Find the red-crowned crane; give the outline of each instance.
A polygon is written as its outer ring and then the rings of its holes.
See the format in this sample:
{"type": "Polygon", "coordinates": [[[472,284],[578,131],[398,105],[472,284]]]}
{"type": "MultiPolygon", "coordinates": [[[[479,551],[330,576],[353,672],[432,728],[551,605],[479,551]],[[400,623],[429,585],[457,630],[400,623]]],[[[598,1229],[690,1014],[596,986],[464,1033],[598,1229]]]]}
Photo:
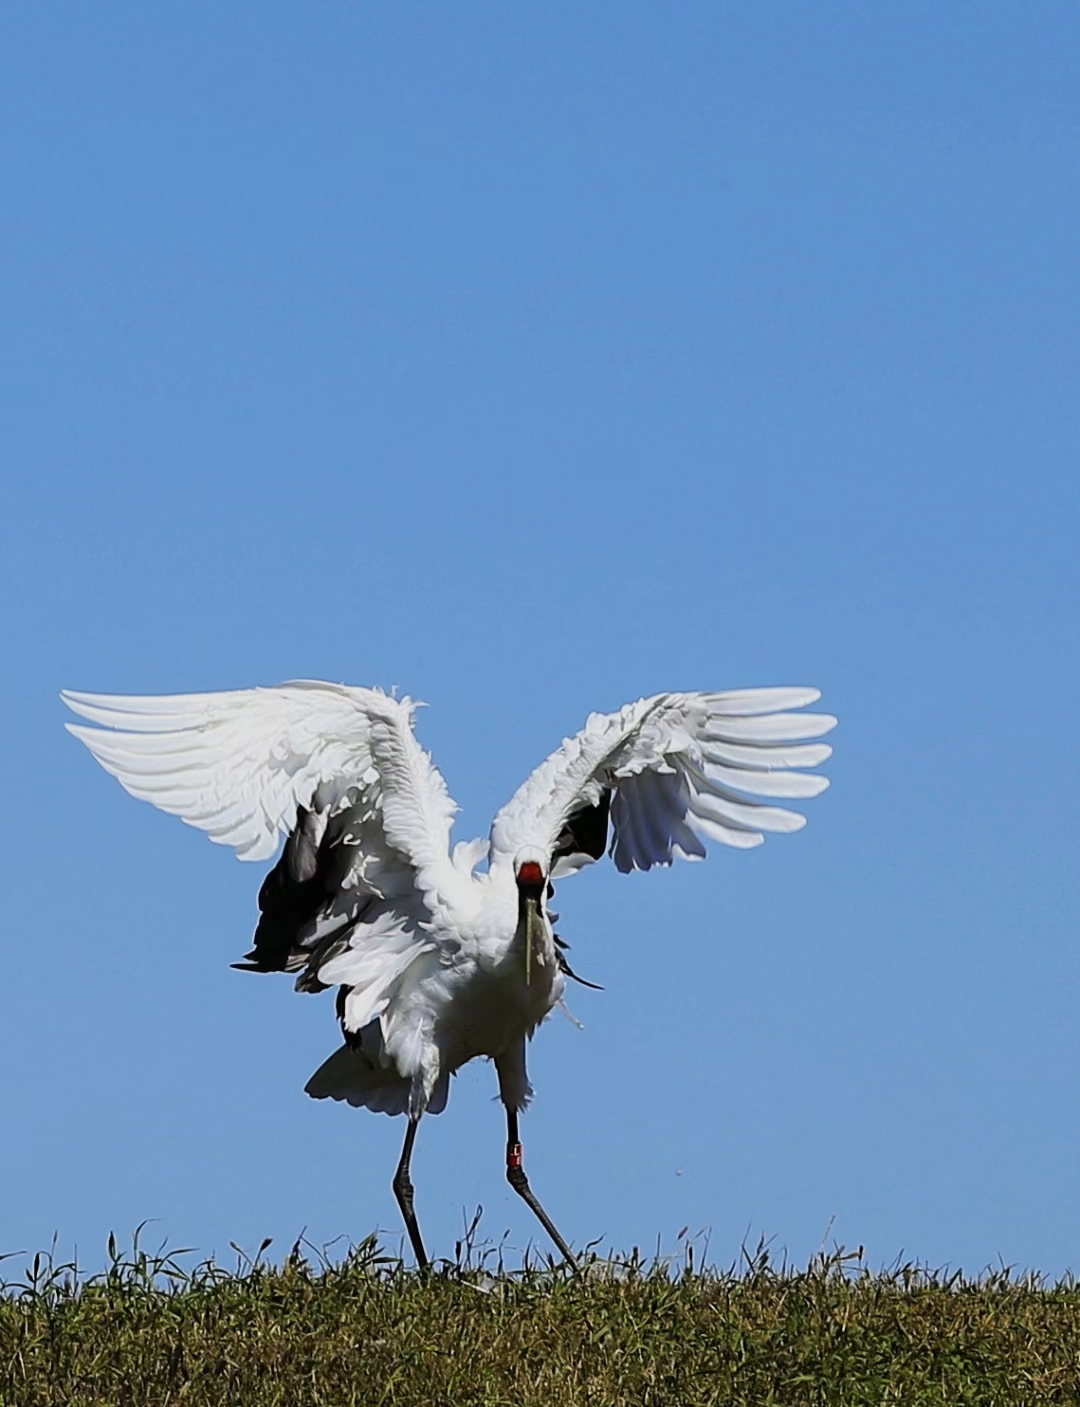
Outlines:
{"type": "Polygon", "coordinates": [[[757,847],[767,831],[797,831],[805,818],[771,803],[776,798],[809,798],[826,789],[827,778],[807,772],[832,752],[817,739],[836,724],[829,715],[797,712],[820,697],[814,688],[782,688],[656,695],[590,718],[534,771],[494,819],[489,838],[449,845],[455,805],[440,774],[413,735],[414,704],[373,689],[302,680],[267,689],[141,698],[65,691],[63,699],[74,712],[98,727],[66,725],[128,792],[182,818],[246,860],[266,860],[286,836],[282,854],[262,883],[253,949],[239,967],[297,973],[296,989],[315,993],[334,986],[344,1043],[309,1079],[307,1093],[406,1117],[409,1123],[393,1184],[418,1264],[428,1263],[413,1205],[410,1162],[420,1118],[445,1108],[450,1075],[478,1055],[493,1060],[507,1120],[506,1175],[571,1266],[575,1257],[532,1192],[522,1164],[518,1117],[533,1093],[526,1072],[526,1040],[561,999],[570,968],[546,907],[556,881],[608,853],[622,872],[705,856],[704,839],[739,848],[757,847]]]}

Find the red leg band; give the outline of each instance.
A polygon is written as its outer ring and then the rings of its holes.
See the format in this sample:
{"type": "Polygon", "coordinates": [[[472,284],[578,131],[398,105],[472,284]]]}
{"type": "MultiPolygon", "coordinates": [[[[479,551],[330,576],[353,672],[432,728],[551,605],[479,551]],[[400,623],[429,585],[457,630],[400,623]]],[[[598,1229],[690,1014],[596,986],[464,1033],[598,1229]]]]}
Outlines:
{"type": "Polygon", "coordinates": [[[519,1142],[508,1146],[507,1151],[507,1168],[517,1168],[522,1166],[523,1154],[522,1146],[519,1142]]]}

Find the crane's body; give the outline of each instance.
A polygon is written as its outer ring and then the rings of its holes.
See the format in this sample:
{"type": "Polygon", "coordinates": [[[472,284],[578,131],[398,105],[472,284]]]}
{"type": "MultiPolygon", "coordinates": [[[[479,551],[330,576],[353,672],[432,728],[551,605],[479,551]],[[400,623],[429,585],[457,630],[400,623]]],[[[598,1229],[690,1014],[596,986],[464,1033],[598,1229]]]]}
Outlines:
{"type": "Polygon", "coordinates": [[[270,858],[284,834],[282,854],[262,884],[254,946],[240,968],[295,973],[298,991],[318,992],[334,986],[344,1042],[308,1081],[307,1093],[409,1118],[394,1188],[420,1265],[428,1262],[413,1209],[409,1166],[419,1119],[446,1107],[450,1075],[478,1055],[494,1061],[507,1117],[507,1174],[571,1264],[573,1255],[532,1193],[521,1164],[517,1116],[531,1098],[525,1043],[561,998],[571,971],[547,906],[555,881],[610,853],[620,871],[704,857],[706,838],[738,849],[760,845],[764,832],[798,830],[805,818],[771,803],[773,798],[816,796],[828,780],[808,771],[830,755],[828,745],[811,742],[836,724],[831,716],[796,712],[819,696],[808,688],[655,695],[607,715],[596,714],[532,773],[494,819],[489,839],[449,845],[454,806],[441,776],[413,737],[413,705],[375,690],[303,680],[273,688],[214,694],[142,697],[65,693],[69,707],[98,727],[67,725],[129,792],[183,818],[250,861],[270,858]]]}
{"type": "MultiPolygon", "coordinates": [[[[351,1038],[311,1077],[306,1090],[315,1097],[333,1097],[388,1113],[441,1112],[446,1102],[449,1076],[475,1057],[487,1057],[495,1062],[503,1101],[517,1110],[525,1108],[531,1095],[525,1068],[525,1042],[563,996],[565,981],[551,923],[540,894],[523,898],[510,874],[472,874],[459,883],[424,936],[424,949],[399,980],[389,1021],[374,1021],[349,1034],[351,1038]],[[390,1030],[394,1054],[388,1062],[384,1030],[390,1030]]],[[[347,1014],[351,991],[341,998],[342,1015],[347,1014]]]]}

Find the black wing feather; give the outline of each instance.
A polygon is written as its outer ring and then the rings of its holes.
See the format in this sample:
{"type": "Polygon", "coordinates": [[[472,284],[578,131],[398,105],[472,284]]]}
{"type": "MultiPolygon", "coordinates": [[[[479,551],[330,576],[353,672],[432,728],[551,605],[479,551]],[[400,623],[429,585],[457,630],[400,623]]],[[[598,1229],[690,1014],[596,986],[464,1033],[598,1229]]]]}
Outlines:
{"type": "Polygon", "coordinates": [[[369,897],[342,888],[356,854],[350,830],[355,811],[346,805],[329,818],[301,807],[278,862],[267,875],[259,892],[260,919],[254,935],[254,948],[236,968],[260,972],[295,971],[309,962],[312,956],[311,930],[321,918],[329,930],[314,949],[320,952],[328,940],[336,940],[361,917],[369,897]]]}
{"type": "Polygon", "coordinates": [[[602,858],[607,847],[612,791],[610,787],[604,789],[598,802],[581,806],[569,815],[556,841],[552,856],[552,867],[559,859],[578,854],[588,855],[593,861],[602,858]]]}

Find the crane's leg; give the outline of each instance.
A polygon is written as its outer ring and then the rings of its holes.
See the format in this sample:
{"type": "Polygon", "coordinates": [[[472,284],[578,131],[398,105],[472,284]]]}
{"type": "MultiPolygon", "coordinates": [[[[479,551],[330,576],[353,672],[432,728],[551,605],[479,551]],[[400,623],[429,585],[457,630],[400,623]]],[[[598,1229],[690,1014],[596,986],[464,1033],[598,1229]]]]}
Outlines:
{"type": "Polygon", "coordinates": [[[507,1131],[506,1174],[508,1182],[530,1207],[568,1264],[574,1269],[578,1269],[577,1260],[533,1193],[522,1164],[522,1147],[519,1139],[518,1112],[507,1104],[507,1131]]]}
{"type": "Polygon", "coordinates": [[[411,1158],[419,1122],[419,1118],[410,1118],[401,1155],[392,1186],[401,1211],[419,1268],[424,1269],[429,1263],[415,1214],[413,1202],[414,1190],[410,1175],[411,1158]]]}

